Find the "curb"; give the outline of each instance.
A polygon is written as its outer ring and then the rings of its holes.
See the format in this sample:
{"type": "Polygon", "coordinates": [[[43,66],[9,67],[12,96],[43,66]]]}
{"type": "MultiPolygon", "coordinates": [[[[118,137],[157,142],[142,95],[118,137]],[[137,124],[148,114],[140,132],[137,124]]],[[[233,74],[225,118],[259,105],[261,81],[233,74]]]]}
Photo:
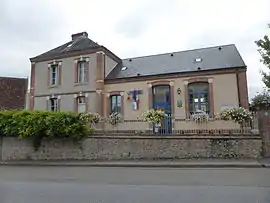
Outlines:
{"type": "Polygon", "coordinates": [[[0,162],[0,166],[22,166],[43,167],[118,167],[139,168],[270,168],[270,165],[262,164],[236,164],[238,163],[232,164],[190,164],[186,163],[178,164],[154,164],[148,163],[150,164],[134,163],[118,163],[120,164],[114,163],[31,163],[9,162],[0,162]]]}

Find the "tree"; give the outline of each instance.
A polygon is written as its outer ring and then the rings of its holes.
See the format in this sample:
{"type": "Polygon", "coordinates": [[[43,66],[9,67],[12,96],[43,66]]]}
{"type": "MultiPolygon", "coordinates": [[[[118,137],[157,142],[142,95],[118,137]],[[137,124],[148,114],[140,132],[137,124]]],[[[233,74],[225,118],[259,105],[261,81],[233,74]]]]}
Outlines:
{"type": "MultiPolygon", "coordinates": [[[[265,35],[263,38],[255,42],[259,48],[258,51],[259,52],[261,56],[261,60],[263,63],[269,69],[269,73],[262,71],[262,76],[263,76],[262,80],[268,89],[269,91],[270,87],[270,41],[269,36],[265,35]]],[[[269,26],[268,24],[269,28],[270,28],[270,23],[269,26]]]]}
{"type": "Polygon", "coordinates": [[[262,93],[258,94],[254,97],[252,98],[250,107],[252,111],[253,110],[256,110],[256,108],[263,109],[268,109],[270,106],[270,93],[267,91],[263,91],[262,93]]]}

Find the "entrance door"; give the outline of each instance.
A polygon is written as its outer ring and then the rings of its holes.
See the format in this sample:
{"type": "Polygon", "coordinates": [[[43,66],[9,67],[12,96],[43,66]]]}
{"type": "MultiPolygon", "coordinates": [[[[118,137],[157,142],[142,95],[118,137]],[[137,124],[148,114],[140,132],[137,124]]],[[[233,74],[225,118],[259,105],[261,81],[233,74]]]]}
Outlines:
{"type": "Polygon", "coordinates": [[[161,124],[161,128],[160,128],[158,133],[163,134],[167,134],[172,132],[172,128],[171,107],[171,101],[170,86],[168,85],[157,85],[159,86],[155,86],[152,88],[153,98],[153,108],[156,109],[160,109],[164,111],[168,116],[161,124]]]}

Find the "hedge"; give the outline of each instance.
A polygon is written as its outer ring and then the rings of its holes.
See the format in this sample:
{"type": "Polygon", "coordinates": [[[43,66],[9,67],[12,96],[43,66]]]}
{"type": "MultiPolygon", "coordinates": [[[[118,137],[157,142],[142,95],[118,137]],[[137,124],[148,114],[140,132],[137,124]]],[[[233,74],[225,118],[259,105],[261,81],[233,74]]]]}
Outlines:
{"type": "Polygon", "coordinates": [[[33,143],[36,150],[40,145],[42,138],[70,138],[76,141],[80,140],[91,133],[92,129],[90,123],[92,118],[91,114],[84,115],[70,112],[61,112],[39,111],[0,111],[0,135],[5,137],[9,136],[21,138],[29,138],[33,139],[33,143]]]}

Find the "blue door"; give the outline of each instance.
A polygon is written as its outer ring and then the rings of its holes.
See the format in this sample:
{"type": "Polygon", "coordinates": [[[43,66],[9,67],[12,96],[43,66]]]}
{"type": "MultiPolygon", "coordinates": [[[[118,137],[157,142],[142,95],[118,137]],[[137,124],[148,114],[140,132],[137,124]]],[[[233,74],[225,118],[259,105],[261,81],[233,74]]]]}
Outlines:
{"type": "Polygon", "coordinates": [[[171,101],[170,86],[168,85],[157,85],[159,86],[155,86],[152,88],[153,98],[153,108],[156,109],[160,109],[164,111],[168,116],[161,124],[161,127],[157,133],[162,134],[168,134],[172,132],[172,126],[171,109],[172,109],[171,105],[171,101]]]}

